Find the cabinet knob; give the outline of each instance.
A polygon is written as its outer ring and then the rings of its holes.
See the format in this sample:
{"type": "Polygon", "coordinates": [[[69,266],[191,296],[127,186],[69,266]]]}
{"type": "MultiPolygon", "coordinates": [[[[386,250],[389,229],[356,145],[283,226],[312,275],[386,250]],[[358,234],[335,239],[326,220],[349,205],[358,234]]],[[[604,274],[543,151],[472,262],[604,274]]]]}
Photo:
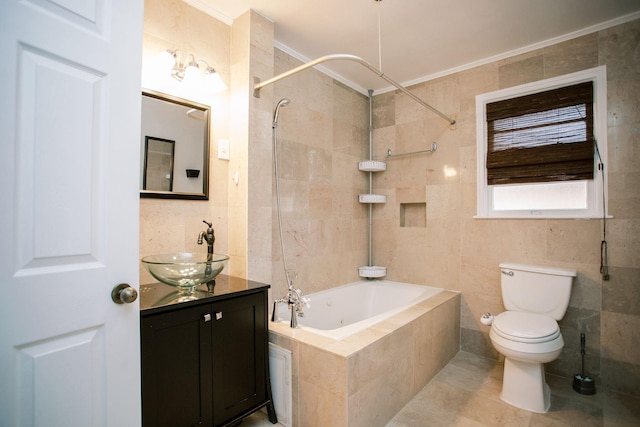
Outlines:
{"type": "Polygon", "coordinates": [[[223,316],[223,313],[221,312],[217,312],[215,313],[216,319],[217,320],[221,320],[223,316]]]}
{"type": "Polygon", "coordinates": [[[208,314],[204,314],[203,317],[204,321],[207,322],[211,321],[211,314],[207,313],[208,314]]]}

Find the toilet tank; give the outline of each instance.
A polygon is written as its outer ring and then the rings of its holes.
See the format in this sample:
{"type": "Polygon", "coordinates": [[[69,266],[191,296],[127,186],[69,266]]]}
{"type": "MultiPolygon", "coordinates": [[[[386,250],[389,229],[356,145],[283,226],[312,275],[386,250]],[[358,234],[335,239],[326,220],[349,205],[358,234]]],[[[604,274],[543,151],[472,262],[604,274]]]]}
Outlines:
{"type": "Polygon", "coordinates": [[[500,263],[501,273],[501,288],[503,302],[507,310],[537,313],[546,315],[557,320],[562,319],[569,304],[572,282],[576,274],[575,270],[551,267],[509,263],[500,263]]]}

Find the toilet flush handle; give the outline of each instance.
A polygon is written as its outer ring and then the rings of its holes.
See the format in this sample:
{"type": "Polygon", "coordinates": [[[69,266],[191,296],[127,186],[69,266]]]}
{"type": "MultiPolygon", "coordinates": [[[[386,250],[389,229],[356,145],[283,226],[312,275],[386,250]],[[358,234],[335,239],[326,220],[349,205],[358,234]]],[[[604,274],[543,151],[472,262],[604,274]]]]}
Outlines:
{"type": "Polygon", "coordinates": [[[514,276],[514,272],[513,271],[509,271],[501,270],[502,274],[504,274],[510,276],[514,276]]]}

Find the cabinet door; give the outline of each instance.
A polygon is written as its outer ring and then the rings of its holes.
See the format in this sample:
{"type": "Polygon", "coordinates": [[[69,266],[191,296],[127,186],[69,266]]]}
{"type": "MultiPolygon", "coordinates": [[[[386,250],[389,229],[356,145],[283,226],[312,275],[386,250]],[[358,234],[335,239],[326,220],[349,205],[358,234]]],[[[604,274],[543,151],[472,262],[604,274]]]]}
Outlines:
{"type": "Polygon", "coordinates": [[[213,304],[213,354],[214,384],[213,391],[214,425],[218,426],[265,404],[266,399],[266,384],[265,380],[267,331],[266,326],[266,291],[218,302],[213,304]]]}
{"type": "Polygon", "coordinates": [[[205,315],[210,314],[210,304],[143,317],[141,321],[142,380],[143,427],[169,427],[210,426],[212,421],[212,398],[211,379],[212,375],[211,356],[211,321],[206,319],[205,315]]]}

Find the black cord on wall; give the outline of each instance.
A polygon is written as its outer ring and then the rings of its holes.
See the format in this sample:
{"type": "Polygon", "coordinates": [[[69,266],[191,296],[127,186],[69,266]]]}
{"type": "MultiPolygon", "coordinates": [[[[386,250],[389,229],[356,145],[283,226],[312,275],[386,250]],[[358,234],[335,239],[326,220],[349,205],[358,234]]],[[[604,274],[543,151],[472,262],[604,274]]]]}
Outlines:
{"type": "Polygon", "coordinates": [[[594,141],[596,152],[599,160],[598,169],[600,172],[602,180],[602,192],[603,214],[603,240],[601,241],[600,254],[600,272],[603,280],[606,281],[610,280],[608,261],[608,246],[606,238],[606,229],[607,217],[605,189],[604,165],[598,146],[597,141],[594,141]]]}

